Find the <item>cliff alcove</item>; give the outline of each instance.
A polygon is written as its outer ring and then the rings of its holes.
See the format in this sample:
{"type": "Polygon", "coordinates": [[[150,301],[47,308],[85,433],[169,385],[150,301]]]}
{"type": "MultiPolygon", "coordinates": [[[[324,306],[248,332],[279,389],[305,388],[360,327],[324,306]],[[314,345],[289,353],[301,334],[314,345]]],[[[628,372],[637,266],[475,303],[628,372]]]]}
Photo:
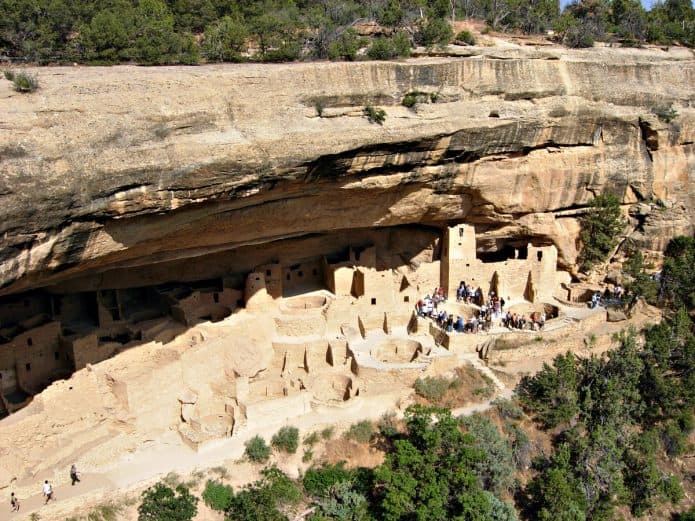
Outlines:
{"type": "MultiPolygon", "coordinates": [[[[195,451],[214,439],[330,407],[350,407],[354,402],[396,404],[419,375],[446,372],[464,355],[476,356],[482,344],[472,335],[452,336],[413,314],[417,300],[441,285],[451,297],[462,279],[505,296],[524,313],[541,310],[556,316],[555,299],[573,300],[567,285],[577,274],[580,220],[593,196],[610,191],[618,196],[628,221],[623,238],[657,258],[671,236],[693,233],[695,154],[695,61],[691,51],[648,49],[478,49],[470,56],[382,62],[209,65],[198,67],[50,67],[37,69],[42,89],[22,96],[0,81],[0,368],[3,414],[20,411],[0,422],[0,428],[16,448],[14,455],[0,455],[0,465],[12,479],[22,480],[77,455],[94,468],[153,439],[173,433],[195,451]],[[406,109],[400,101],[412,91],[438,94],[437,101],[406,109]],[[365,105],[381,106],[387,114],[383,125],[372,124],[362,114],[365,105]],[[31,452],[33,431],[49,440],[39,453],[31,452]],[[678,115],[666,123],[654,109],[671,105],[678,115]]],[[[451,303],[451,309],[468,319],[478,311],[468,305],[451,303]]]]}

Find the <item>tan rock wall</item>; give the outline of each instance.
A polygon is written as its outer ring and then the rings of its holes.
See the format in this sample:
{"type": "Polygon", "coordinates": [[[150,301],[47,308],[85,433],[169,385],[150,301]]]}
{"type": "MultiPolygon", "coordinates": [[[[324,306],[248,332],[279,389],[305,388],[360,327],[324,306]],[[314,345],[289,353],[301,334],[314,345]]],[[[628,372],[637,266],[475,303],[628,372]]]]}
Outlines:
{"type": "MultiPolygon", "coordinates": [[[[688,51],[594,49],[583,51],[492,48],[472,58],[433,58],[399,62],[318,63],[279,65],[220,65],[191,68],[44,68],[37,70],[42,89],[26,97],[12,92],[8,83],[0,85],[0,151],[3,178],[0,182],[0,280],[5,292],[66,280],[82,274],[191,258],[225,249],[315,233],[413,223],[441,224],[456,220],[485,224],[492,235],[498,227],[556,244],[562,265],[573,267],[576,250],[553,221],[555,213],[585,205],[598,192],[614,190],[626,203],[653,195],[685,208],[673,230],[692,230],[693,108],[694,59],[688,51]],[[412,90],[439,92],[441,103],[418,105],[414,111],[399,105],[403,95],[412,90]],[[366,103],[386,107],[385,126],[371,125],[360,114],[366,103]],[[669,124],[658,121],[651,108],[672,103],[680,116],[669,124]],[[331,117],[318,117],[314,107],[319,97],[331,117]],[[531,213],[549,216],[544,223],[522,219],[531,213]],[[646,123],[652,131],[648,142],[643,136],[646,123]]],[[[641,237],[645,245],[656,248],[661,238],[641,237]]]]}

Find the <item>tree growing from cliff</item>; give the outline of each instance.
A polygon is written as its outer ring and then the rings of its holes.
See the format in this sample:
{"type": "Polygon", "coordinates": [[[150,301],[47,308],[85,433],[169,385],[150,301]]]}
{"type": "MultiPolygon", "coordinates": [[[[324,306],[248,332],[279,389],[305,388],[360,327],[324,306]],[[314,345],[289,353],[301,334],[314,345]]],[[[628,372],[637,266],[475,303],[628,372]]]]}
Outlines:
{"type": "Polygon", "coordinates": [[[692,310],[695,306],[695,272],[693,268],[695,261],[695,238],[682,236],[671,240],[665,253],[664,265],[662,270],[660,294],[661,300],[675,308],[682,306],[692,310]]]}
{"type": "Polygon", "coordinates": [[[580,235],[582,246],[579,258],[582,268],[586,270],[591,269],[595,264],[605,261],[608,255],[618,243],[619,235],[625,223],[621,213],[619,198],[612,194],[604,194],[595,198],[590,204],[590,211],[582,220],[582,229],[580,235]]]}

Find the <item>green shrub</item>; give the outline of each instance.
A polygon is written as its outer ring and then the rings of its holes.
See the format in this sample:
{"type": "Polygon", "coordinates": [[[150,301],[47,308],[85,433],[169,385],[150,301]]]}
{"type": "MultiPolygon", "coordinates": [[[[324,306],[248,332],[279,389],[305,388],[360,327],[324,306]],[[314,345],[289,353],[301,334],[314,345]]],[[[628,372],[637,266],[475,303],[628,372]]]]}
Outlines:
{"type": "Polygon", "coordinates": [[[315,431],[310,434],[306,435],[303,440],[303,444],[312,447],[319,441],[319,433],[315,431]]]}
{"type": "Polygon", "coordinates": [[[688,310],[695,308],[695,270],[691,269],[695,262],[695,238],[682,236],[672,238],[667,247],[661,275],[659,299],[674,310],[684,306],[688,310]]]}
{"type": "Polygon", "coordinates": [[[456,36],[455,41],[462,42],[468,45],[475,45],[476,43],[475,38],[471,32],[467,30],[464,30],[459,32],[456,36]]]}
{"type": "Polygon", "coordinates": [[[287,517],[279,510],[288,505],[296,505],[301,499],[302,495],[295,483],[276,467],[265,468],[261,473],[262,479],[248,485],[235,494],[226,513],[226,519],[238,521],[287,521],[287,517]]]}
{"type": "Polygon", "coordinates": [[[392,412],[386,413],[382,416],[377,425],[378,430],[380,434],[386,438],[393,438],[399,434],[397,423],[396,414],[392,412]]]}
{"type": "Polygon", "coordinates": [[[205,28],[204,38],[202,46],[204,56],[209,61],[219,61],[238,62],[243,60],[242,54],[246,49],[246,42],[248,35],[248,29],[245,24],[229,16],[225,16],[205,28]]]}
{"type": "Polygon", "coordinates": [[[483,386],[473,389],[472,393],[476,396],[485,398],[489,398],[493,396],[495,391],[493,386],[487,385],[488,386],[483,386]]]}
{"type": "Polygon", "coordinates": [[[517,425],[511,424],[507,424],[505,427],[505,433],[507,434],[512,453],[512,459],[517,469],[522,470],[528,468],[531,462],[531,453],[532,449],[530,441],[525,431],[517,425]]]}
{"type": "Polygon", "coordinates": [[[674,517],[674,521],[695,521],[695,506],[694,506],[689,509],[689,510],[679,514],[674,517]]]}
{"type": "Polygon", "coordinates": [[[664,449],[668,456],[673,458],[683,454],[688,450],[688,440],[686,435],[675,422],[668,422],[663,428],[661,434],[661,438],[664,449]]]}
{"type": "Polygon", "coordinates": [[[169,472],[163,479],[162,477],[162,482],[169,487],[174,488],[178,485],[182,483],[181,477],[178,473],[174,472],[169,472]]]}
{"type": "Polygon", "coordinates": [[[678,113],[673,107],[671,103],[670,105],[666,106],[656,106],[651,109],[652,113],[656,115],[658,119],[666,123],[670,123],[674,119],[678,117],[678,113]]]}
{"type": "Polygon", "coordinates": [[[443,398],[445,393],[450,387],[451,383],[449,379],[442,377],[429,377],[419,378],[415,382],[414,387],[416,394],[434,403],[440,402],[443,398]]]}
{"type": "Polygon", "coordinates": [[[229,476],[228,470],[226,467],[222,466],[215,466],[217,467],[212,467],[210,470],[211,472],[217,474],[221,479],[225,479],[229,476]]]}
{"type": "Polygon", "coordinates": [[[284,426],[271,438],[271,444],[275,449],[283,451],[290,454],[296,453],[299,443],[299,432],[296,427],[284,426]]]}
{"type": "Polygon", "coordinates": [[[172,63],[193,64],[199,61],[199,48],[191,33],[180,33],[175,31],[174,24],[174,17],[166,3],[160,0],[140,0],[135,8],[132,22],[134,26],[127,37],[129,41],[127,45],[132,58],[140,64],[147,65],[174,64],[172,63]]]}
{"type": "Polygon", "coordinates": [[[377,60],[387,60],[399,57],[406,57],[410,55],[411,47],[411,43],[409,37],[405,32],[401,31],[390,37],[382,37],[375,39],[367,51],[367,56],[372,59],[377,60]]]}
{"type": "Polygon", "coordinates": [[[404,106],[410,108],[414,106],[418,103],[426,102],[428,99],[432,101],[433,104],[437,98],[437,93],[428,94],[424,92],[418,91],[409,91],[404,97],[400,103],[404,106]]]}
{"type": "Polygon", "coordinates": [[[355,60],[358,51],[364,44],[363,40],[354,29],[349,28],[328,44],[328,58],[331,60],[344,60],[351,61],[355,60]]]}
{"type": "Polygon", "coordinates": [[[695,428],[695,415],[690,411],[683,411],[677,418],[678,425],[681,431],[686,435],[690,434],[695,428]]]}
{"type": "Polygon", "coordinates": [[[491,402],[491,403],[496,409],[501,418],[508,419],[519,420],[523,418],[523,409],[514,401],[510,399],[499,398],[491,402]]]}
{"type": "Polygon", "coordinates": [[[449,43],[453,36],[453,31],[448,20],[441,18],[428,18],[425,22],[420,24],[419,30],[416,36],[416,41],[420,44],[426,47],[431,47],[435,45],[445,45],[449,43]]]}
{"type": "Polygon", "coordinates": [[[232,488],[217,481],[208,480],[202,494],[202,498],[205,504],[214,510],[221,511],[226,511],[230,506],[234,494],[232,488]]]}
{"type": "Polygon", "coordinates": [[[5,79],[9,81],[14,81],[15,77],[15,76],[14,72],[8,69],[2,71],[5,79]]]}
{"type": "Polygon", "coordinates": [[[317,468],[311,468],[307,470],[303,478],[303,484],[306,491],[312,496],[319,497],[327,495],[330,487],[338,483],[350,480],[352,475],[350,471],[344,467],[345,462],[343,461],[333,465],[327,464],[317,468]]]}
{"type": "Polygon", "coordinates": [[[177,485],[175,490],[162,483],[158,483],[143,492],[142,497],[142,501],[138,509],[138,521],[190,521],[197,513],[197,504],[198,498],[192,496],[187,488],[182,485],[177,485]]]}
{"type": "Polygon", "coordinates": [[[39,87],[38,80],[36,76],[24,72],[20,72],[15,74],[13,78],[13,85],[14,89],[18,92],[26,93],[30,93],[36,91],[39,87]]]}
{"type": "Polygon", "coordinates": [[[662,496],[672,504],[676,505],[683,499],[684,495],[683,489],[679,480],[676,476],[670,475],[669,477],[664,477],[661,483],[661,490],[662,496]]]}
{"type": "Polygon", "coordinates": [[[498,494],[508,491],[512,485],[516,468],[513,459],[512,448],[506,439],[502,437],[497,428],[488,418],[477,413],[469,416],[460,418],[460,422],[475,439],[475,446],[483,451],[485,457],[476,465],[475,469],[483,484],[484,488],[498,494]]]}
{"type": "Polygon", "coordinates": [[[313,452],[310,448],[305,448],[303,454],[302,458],[302,462],[307,463],[313,460],[313,452]]]}
{"type": "Polygon", "coordinates": [[[329,440],[333,437],[334,429],[332,426],[331,426],[324,428],[321,432],[321,437],[325,440],[329,440]]]}
{"type": "Polygon", "coordinates": [[[401,104],[407,108],[411,108],[416,105],[418,98],[418,96],[416,92],[410,92],[406,94],[402,100],[401,104]]]}
{"type": "Polygon", "coordinates": [[[571,48],[589,48],[594,46],[594,37],[590,30],[583,24],[580,24],[569,27],[566,32],[563,41],[564,45],[571,48]]]}
{"type": "Polygon", "coordinates": [[[316,503],[318,515],[311,519],[315,521],[326,520],[333,520],[358,521],[372,519],[368,514],[369,506],[366,496],[358,491],[354,490],[353,483],[346,481],[334,484],[328,491],[327,497],[319,499],[316,503]]]}
{"type": "Polygon", "coordinates": [[[368,443],[371,439],[374,432],[374,428],[373,423],[367,420],[364,420],[359,422],[352,425],[345,434],[345,438],[351,440],[355,441],[359,443],[368,443]]]}
{"type": "Polygon", "coordinates": [[[579,411],[579,398],[577,388],[580,375],[578,364],[576,358],[570,351],[563,355],[557,355],[553,361],[553,365],[544,364],[543,369],[533,376],[527,376],[523,377],[517,388],[518,397],[523,406],[533,411],[537,419],[543,424],[544,428],[549,429],[571,421],[579,411]]]}
{"type": "Polygon", "coordinates": [[[296,483],[277,467],[273,465],[262,470],[261,473],[263,479],[269,488],[275,501],[282,505],[293,505],[300,502],[303,495],[296,483]]]}
{"type": "Polygon", "coordinates": [[[87,521],[116,521],[119,514],[123,511],[123,507],[114,503],[108,502],[96,506],[87,516],[87,521]]]}
{"type": "Polygon", "coordinates": [[[481,34],[486,35],[490,33],[491,31],[491,27],[487,25],[481,30],[481,34]]]}
{"type": "Polygon", "coordinates": [[[491,520],[491,507],[473,470],[483,456],[482,451],[472,446],[473,440],[471,436],[462,432],[457,420],[451,417],[450,411],[416,405],[408,408],[405,413],[406,437],[398,440],[386,456],[384,463],[374,470],[372,490],[378,490],[378,507],[383,514],[379,519],[396,520],[429,519],[491,520]]]}
{"type": "Polygon", "coordinates": [[[486,496],[491,507],[491,515],[490,519],[496,521],[518,521],[518,517],[514,508],[511,504],[501,500],[489,491],[484,491],[485,496],[486,496]]]}
{"type": "Polygon", "coordinates": [[[251,462],[259,463],[267,461],[271,454],[271,448],[267,444],[263,438],[257,435],[245,442],[245,454],[251,462]]]}
{"type": "Polygon", "coordinates": [[[363,109],[363,113],[370,123],[376,123],[382,125],[385,120],[386,114],[385,110],[368,105],[363,109]]]}

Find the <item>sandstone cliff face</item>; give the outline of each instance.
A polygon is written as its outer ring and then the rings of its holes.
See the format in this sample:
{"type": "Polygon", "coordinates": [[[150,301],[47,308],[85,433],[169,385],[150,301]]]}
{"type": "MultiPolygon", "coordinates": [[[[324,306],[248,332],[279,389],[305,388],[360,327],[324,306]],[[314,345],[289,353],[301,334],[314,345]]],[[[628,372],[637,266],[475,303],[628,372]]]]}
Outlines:
{"type": "Polygon", "coordinates": [[[660,249],[672,234],[692,233],[695,165],[695,57],[687,50],[487,50],[472,51],[468,57],[429,58],[392,62],[221,65],[198,67],[37,68],[41,89],[30,96],[14,93],[9,82],[0,82],[0,285],[4,294],[120,269],[179,260],[247,245],[358,228],[384,227],[418,223],[437,226],[457,220],[475,223],[482,236],[481,247],[490,248],[507,237],[557,245],[562,266],[572,270],[576,260],[577,214],[596,193],[616,192],[626,205],[661,200],[661,206],[645,204],[633,213],[634,239],[645,248],[660,249]],[[365,105],[381,106],[387,113],[384,125],[370,124],[361,112],[365,105]],[[673,105],[679,116],[668,123],[659,119],[652,108],[673,105]],[[400,105],[403,95],[415,91],[426,93],[414,110],[400,105]]]}

